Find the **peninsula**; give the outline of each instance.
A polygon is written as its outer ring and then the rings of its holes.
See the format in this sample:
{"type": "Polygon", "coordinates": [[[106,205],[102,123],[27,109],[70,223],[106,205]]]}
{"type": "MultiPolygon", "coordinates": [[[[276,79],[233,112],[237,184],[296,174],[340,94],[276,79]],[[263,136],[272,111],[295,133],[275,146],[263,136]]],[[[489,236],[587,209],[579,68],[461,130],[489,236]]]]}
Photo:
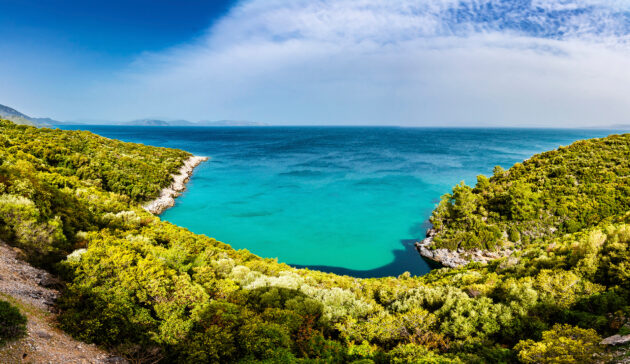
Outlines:
{"type": "Polygon", "coordinates": [[[192,156],[185,160],[182,166],[177,173],[172,175],[173,183],[168,187],[162,189],[158,197],[155,199],[147,203],[143,206],[147,211],[153,214],[158,215],[175,204],[175,198],[179,196],[186,188],[186,184],[192,175],[195,168],[203,162],[208,160],[208,157],[198,156],[192,156]]]}

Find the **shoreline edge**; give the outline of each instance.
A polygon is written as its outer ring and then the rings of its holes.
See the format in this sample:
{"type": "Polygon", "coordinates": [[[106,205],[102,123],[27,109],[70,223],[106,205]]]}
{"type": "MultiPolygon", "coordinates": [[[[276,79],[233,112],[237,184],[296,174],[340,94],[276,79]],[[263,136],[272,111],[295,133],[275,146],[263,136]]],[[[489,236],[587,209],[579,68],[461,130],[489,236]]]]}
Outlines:
{"type": "Polygon", "coordinates": [[[182,192],[186,189],[186,185],[192,175],[195,168],[203,162],[209,160],[209,158],[204,156],[194,156],[194,155],[185,160],[178,174],[172,174],[173,181],[170,186],[161,190],[160,194],[157,198],[146,203],[142,206],[145,210],[155,215],[159,215],[169,208],[175,206],[175,198],[181,195],[182,192]]]}
{"type": "Polygon", "coordinates": [[[440,264],[444,267],[453,268],[458,268],[466,265],[471,262],[478,262],[484,264],[497,259],[511,256],[514,250],[510,249],[502,249],[495,251],[490,251],[475,249],[468,251],[460,248],[456,252],[445,248],[440,248],[436,249],[432,248],[434,238],[438,232],[433,228],[427,229],[426,238],[414,244],[416,249],[421,256],[436,262],[440,264]]]}

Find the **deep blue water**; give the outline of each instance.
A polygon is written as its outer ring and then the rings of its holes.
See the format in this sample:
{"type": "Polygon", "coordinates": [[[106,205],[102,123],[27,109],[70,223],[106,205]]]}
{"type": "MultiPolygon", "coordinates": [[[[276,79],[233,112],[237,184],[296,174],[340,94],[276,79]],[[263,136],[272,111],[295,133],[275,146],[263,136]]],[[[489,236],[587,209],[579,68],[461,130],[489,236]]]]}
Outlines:
{"type": "Polygon", "coordinates": [[[87,126],[65,126],[64,129],[86,129],[107,137],[152,145],[184,149],[194,154],[212,157],[210,161],[198,167],[184,194],[177,199],[176,206],[164,213],[162,218],[201,234],[206,234],[239,249],[245,248],[260,256],[275,258],[285,263],[362,277],[397,275],[405,271],[418,275],[429,272],[429,265],[414,251],[413,242],[424,237],[429,215],[442,194],[449,192],[453,185],[463,180],[473,185],[478,174],[490,175],[495,164],[506,168],[537,153],[582,139],[609,135],[614,132],[605,130],[487,129],[355,127],[232,127],[218,128],[87,126]]]}

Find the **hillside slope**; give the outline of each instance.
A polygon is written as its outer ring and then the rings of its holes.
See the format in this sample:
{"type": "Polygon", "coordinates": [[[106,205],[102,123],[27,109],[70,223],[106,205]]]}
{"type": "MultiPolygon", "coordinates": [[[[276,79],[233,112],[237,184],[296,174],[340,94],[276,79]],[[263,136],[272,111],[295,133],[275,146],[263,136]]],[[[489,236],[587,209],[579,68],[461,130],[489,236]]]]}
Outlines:
{"type": "Polygon", "coordinates": [[[124,359],[112,355],[99,349],[94,345],[90,345],[77,341],[61,331],[56,325],[54,309],[54,301],[60,294],[58,290],[59,284],[51,275],[44,271],[33,267],[17,258],[19,253],[0,241],[0,299],[7,299],[20,307],[21,311],[27,318],[27,333],[25,337],[15,341],[8,342],[4,347],[0,347],[0,363],[17,363],[21,362],[32,363],[125,363],[124,359]]]}
{"type": "MultiPolygon", "coordinates": [[[[611,349],[598,343],[606,336],[630,334],[630,218],[622,208],[604,218],[590,220],[576,233],[541,235],[510,255],[484,265],[475,263],[458,269],[439,269],[419,278],[404,274],[397,278],[361,279],[294,268],[249,253],[165,222],[141,209],[141,202],[154,196],[189,154],[184,152],[108,140],[89,133],[30,128],[0,122],[0,238],[21,249],[30,261],[57,272],[67,284],[59,301],[61,327],[82,341],[96,344],[140,362],[207,362],[342,363],[360,360],[364,363],[433,363],[552,362],[579,363],[619,361],[626,349],[611,349]]],[[[604,138],[598,153],[617,148],[620,137],[604,138]]],[[[573,206],[575,216],[591,216],[592,208],[582,203],[573,206]]],[[[553,154],[538,157],[543,165],[553,166],[553,154]]],[[[609,180],[594,181],[592,188],[607,188],[609,180]]],[[[543,185],[542,195],[555,185],[543,185]]],[[[580,152],[589,155],[590,146],[580,152]]],[[[586,158],[583,168],[591,166],[586,158]]]]}
{"type": "Polygon", "coordinates": [[[9,120],[17,124],[24,125],[34,126],[39,127],[50,127],[55,121],[49,118],[33,118],[26,115],[10,107],[0,104],[0,119],[4,119],[9,120]]]}
{"type": "Polygon", "coordinates": [[[451,194],[446,194],[430,218],[436,233],[433,239],[434,246],[439,248],[471,250],[477,248],[490,250],[506,246],[522,247],[532,242],[538,242],[568,233],[574,233],[598,224],[607,219],[630,211],[630,134],[574,142],[570,146],[536,155],[521,163],[517,163],[507,171],[497,166],[492,177],[479,176],[475,188],[461,184],[456,186],[451,194]]]}

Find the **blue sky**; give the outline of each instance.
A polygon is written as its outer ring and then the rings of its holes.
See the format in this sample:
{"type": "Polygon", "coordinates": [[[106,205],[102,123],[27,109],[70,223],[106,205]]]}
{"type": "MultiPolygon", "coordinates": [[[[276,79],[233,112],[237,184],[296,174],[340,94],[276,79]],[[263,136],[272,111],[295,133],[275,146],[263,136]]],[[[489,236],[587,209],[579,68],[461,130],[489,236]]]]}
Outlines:
{"type": "Polygon", "coordinates": [[[235,2],[226,0],[165,1],[161,0],[122,1],[118,0],[99,1],[55,0],[0,0],[0,33],[5,47],[19,50],[35,52],[40,48],[60,48],[65,51],[71,51],[102,56],[109,62],[123,62],[143,51],[151,50],[156,51],[178,44],[200,35],[218,18],[224,15],[235,2]]]}
{"type": "Polygon", "coordinates": [[[258,121],[276,124],[384,125],[420,125],[591,126],[630,123],[630,0],[572,0],[256,0],[234,1],[102,1],[0,0],[0,102],[35,116],[48,116],[63,120],[127,120],[149,117],[172,119],[207,120],[229,119],[258,121]]]}

